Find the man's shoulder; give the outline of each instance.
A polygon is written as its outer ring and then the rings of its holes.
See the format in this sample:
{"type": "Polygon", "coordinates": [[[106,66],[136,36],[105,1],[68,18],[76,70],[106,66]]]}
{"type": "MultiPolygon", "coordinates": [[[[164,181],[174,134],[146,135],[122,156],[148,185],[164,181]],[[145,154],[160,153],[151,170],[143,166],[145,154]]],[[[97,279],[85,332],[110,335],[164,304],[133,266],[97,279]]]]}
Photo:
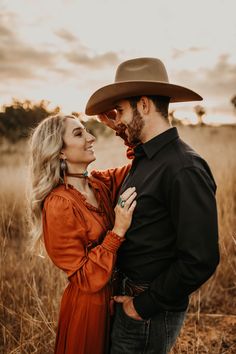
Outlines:
{"type": "Polygon", "coordinates": [[[195,168],[203,170],[208,171],[210,170],[208,165],[204,158],[189,145],[180,138],[171,144],[171,145],[165,157],[166,171],[169,175],[174,176],[180,171],[187,168],[195,168]]]}

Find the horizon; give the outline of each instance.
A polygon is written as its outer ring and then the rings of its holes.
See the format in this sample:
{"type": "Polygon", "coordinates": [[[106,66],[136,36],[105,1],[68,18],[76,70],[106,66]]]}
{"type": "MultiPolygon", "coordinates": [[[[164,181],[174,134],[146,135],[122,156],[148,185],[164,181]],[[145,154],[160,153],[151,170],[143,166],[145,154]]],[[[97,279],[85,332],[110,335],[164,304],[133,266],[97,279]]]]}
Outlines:
{"type": "MultiPolygon", "coordinates": [[[[55,105],[51,102],[47,100],[42,99],[38,101],[33,101],[28,99],[24,100],[18,100],[17,98],[13,98],[11,102],[8,103],[0,104],[0,112],[4,112],[6,107],[14,106],[15,103],[19,103],[24,104],[25,102],[29,103],[33,105],[37,105],[41,103],[41,102],[45,102],[46,106],[45,105],[46,109],[52,110],[58,107],[61,113],[65,114],[69,114],[78,113],[82,119],[86,121],[90,119],[96,119],[96,116],[87,116],[83,111],[77,111],[73,109],[67,112],[63,111],[63,107],[59,106],[60,105],[55,105]]],[[[184,125],[198,125],[200,124],[198,116],[193,107],[188,107],[182,110],[172,109],[175,103],[170,103],[169,113],[170,117],[173,114],[174,119],[181,122],[184,125]]],[[[206,110],[206,113],[202,117],[202,123],[206,125],[212,126],[231,125],[236,125],[236,116],[221,114],[216,112],[209,114],[206,110]],[[224,119],[222,119],[222,115],[224,115],[224,119]]],[[[201,107],[206,108],[202,104],[201,107]]]]}

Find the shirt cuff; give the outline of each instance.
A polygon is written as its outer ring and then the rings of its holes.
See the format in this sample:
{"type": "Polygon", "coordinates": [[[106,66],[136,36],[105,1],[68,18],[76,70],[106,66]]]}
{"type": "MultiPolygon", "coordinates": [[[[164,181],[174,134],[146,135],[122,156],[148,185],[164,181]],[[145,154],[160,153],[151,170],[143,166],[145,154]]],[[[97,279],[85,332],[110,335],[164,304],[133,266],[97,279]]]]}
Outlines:
{"type": "Polygon", "coordinates": [[[124,237],[121,237],[117,235],[117,234],[112,231],[108,231],[101,245],[106,249],[111,252],[115,254],[123,241],[125,240],[124,237]]]}

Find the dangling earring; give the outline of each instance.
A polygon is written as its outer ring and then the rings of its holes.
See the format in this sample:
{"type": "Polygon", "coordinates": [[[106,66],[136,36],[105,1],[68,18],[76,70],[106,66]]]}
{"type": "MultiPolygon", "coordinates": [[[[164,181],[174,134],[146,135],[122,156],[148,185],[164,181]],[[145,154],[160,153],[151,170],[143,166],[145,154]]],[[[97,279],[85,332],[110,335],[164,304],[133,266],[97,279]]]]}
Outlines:
{"type": "Polygon", "coordinates": [[[61,159],[60,162],[60,167],[63,178],[66,188],[67,189],[68,189],[67,178],[66,171],[67,173],[68,167],[66,161],[66,159],[61,159]]]}

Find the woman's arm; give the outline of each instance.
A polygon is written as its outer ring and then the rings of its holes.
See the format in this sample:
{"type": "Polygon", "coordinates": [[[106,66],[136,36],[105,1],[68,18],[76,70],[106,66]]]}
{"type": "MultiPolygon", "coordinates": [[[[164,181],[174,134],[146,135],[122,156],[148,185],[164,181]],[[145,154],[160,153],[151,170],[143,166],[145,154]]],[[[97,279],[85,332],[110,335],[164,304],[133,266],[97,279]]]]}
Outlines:
{"type": "Polygon", "coordinates": [[[102,243],[91,249],[88,248],[88,242],[84,222],[70,200],[56,195],[48,197],[44,204],[43,215],[43,226],[45,245],[49,255],[54,264],[67,273],[68,277],[76,274],[79,287],[82,291],[90,293],[96,292],[103,288],[108,282],[111,276],[116,258],[116,252],[124,239],[120,237],[111,231],[108,231],[102,243]]]}
{"type": "Polygon", "coordinates": [[[102,171],[102,170],[99,171],[95,170],[91,171],[91,175],[95,178],[100,180],[100,181],[104,183],[109,190],[111,194],[111,200],[113,207],[114,207],[117,201],[117,197],[118,195],[123,182],[128,174],[130,170],[131,166],[131,164],[122,167],[114,168],[102,171]]]}
{"type": "MultiPolygon", "coordinates": [[[[106,285],[110,279],[116,258],[116,253],[119,247],[124,240],[124,236],[131,223],[134,209],[136,205],[136,195],[135,188],[129,188],[122,194],[122,198],[126,201],[124,206],[117,204],[115,208],[115,222],[112,230],[108,231],[101,244],[95,245],[88,238],[86,225],[93,222],[93,217],[84,219],[82,214],[84,210],[76,207],[72,200],[63,196],[54,194],[53,193],[46,198],[43,210],[43,228],[45,244],[49,256],[56,265],[67,273],[68,277],[76,276],[79,287],[83,292],[93,293],[98,291],[106,285]]],[[[93,236],[96,243],[102,235],[97,234],[93,236]]]]}

